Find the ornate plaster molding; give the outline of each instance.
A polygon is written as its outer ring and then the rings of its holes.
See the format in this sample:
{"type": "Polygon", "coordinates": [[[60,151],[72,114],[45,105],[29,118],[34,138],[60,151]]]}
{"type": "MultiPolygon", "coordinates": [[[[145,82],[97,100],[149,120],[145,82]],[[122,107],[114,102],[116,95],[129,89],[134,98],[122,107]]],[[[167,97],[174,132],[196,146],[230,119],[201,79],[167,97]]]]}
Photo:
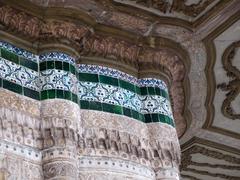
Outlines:
{"type": "Polygon", "coordinates": [[[115,2],[122,3],[139,8],[154,9],[163,13],[171,13],[175,12],[182,13],[185,15],[192,17],[196,17],[207,8],[210,4],[214,2],[214,0],[201,0],[196,3],[190,4],[192,5],[187,5],[185,1],[179,0],[168,1],[162,0],[157,1],[147,0],[140,1],[138,0],[125,0],[120,2],[117,0],[112,0],[115,2]]]}
{"type": "MultiPolygon", "coordinates": [[[[196,174],[205,175],[213,177],[216,177],[223,178],[236,180],[240,178],[236,176],[227,175],[223,173],[212,173],[208,171],[203,170],[199,170],[195,167],[203,167],[218,168],[232,170],[239,170],[240,168],[239,163],[240,165],[240,159],[234,156],[229,154],[225,154],[221,152],[201,146],[197,145],[193,145],[193,146],[183,152],[182,157],[182,162],[180,167],[181,171],[185,174],[184,172],[190,172],[196,174]],[[192,157],[193,156],[191,155],[198,154],[216,159],[225,161],[229,163],[232,163],[233,165],[216,164],[208,163],[201,163],[193,161],[192,157]]],[[[196,177],[191,176],[190,179],[194,179],[196,177]]],[[[184,175],[185,176],[187,177],[187,175],[184,175]]]]}
{"type": "MultiPolygon", "coordinates": [[[[215,81],[214,73],[213,69],[216,62],[216,50],[214,45],[214,41],[218,36],[229,28],[236,22],[238,21],[239,17],[239,11],[237,12],[231,16],[223,23],[206,37],[203,39],[205,45],[207,49],[208,57],[207,65],[206,66],[205,71],[207,78],[207,84],[208,84],[207,88],[208,94],[206,100],[207,115],[206,120],[203,125],[203,129],[207,129],[204,131],[209,131],[208,133],[204,132],[213,138],[213,134],[216,134],[216,138],[220,142],[223,138],[219,138],[220,136],[228,138],[233,142],[233,137],[237,141],[231,146],[234,147],[234,144],[238,144],[237,142],[239,139],[239,133],[235,132],[232,131],[226,128],[225,129],[214,125],[214,106],[213,102],[214,98],[214,94],[217,89],[221,87],[222,86],[217,85],[215,81]],[[217,133],[219,134],[218,136],[217,133]]],[[[226,52],[224,57],[222,57],[222,63],[224,58],[226,63],[228,61],[226,55],[230,53],[229,51],[227,54],[226,52]]],[[[222,111],[223,113],[223,109],[222,107],[222,111]]],[[[231,92],[229,95],[230,96],[231,92]]]]}
{"type": "Polygon", "coordinates": [[[223,115],[230,119],[236,120],[234,119],[236,119],[240,120],[240,113],[234,112],[234,110],[232,108],[232,103],[240,94],[240,71],[237,67],[232,64],[232,61],[235,56],[235,53],[238,48],[240,48],[240,41],[236,42],[235,42],[232,44],[226,49],[222,58],[223,68],[224,68],[226,72],[228,77],[231,79],[227,84],[225,83],[218,84],[217,87],[218,88],[222,89],[223,91],[227,91],[226,97],[222,105],[222,111],[223,115]]]}

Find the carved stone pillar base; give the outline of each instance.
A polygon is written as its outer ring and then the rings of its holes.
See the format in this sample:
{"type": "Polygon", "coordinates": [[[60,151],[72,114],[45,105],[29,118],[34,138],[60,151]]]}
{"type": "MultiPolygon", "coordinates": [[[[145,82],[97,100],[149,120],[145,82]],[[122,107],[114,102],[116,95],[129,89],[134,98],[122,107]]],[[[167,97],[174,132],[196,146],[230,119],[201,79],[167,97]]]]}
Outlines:
{"type": "Polygon", "coordinates": [[[51,163],[47,163],[43,165],[44,177],[44,179],[53,180],[76,180],[77,178],[77,169],[75,165],[68,161],[64,161],[58,160],[60,161],[55,161],[51,163]]]}
{"type": "Polygon", "coordinates": [[[74,150],[61,148],[50,148],[52,149],[44,150],[43,153],[43,169],[44,179],[49,180],[76,180],[77,178],[77,159],[74,150]]]}

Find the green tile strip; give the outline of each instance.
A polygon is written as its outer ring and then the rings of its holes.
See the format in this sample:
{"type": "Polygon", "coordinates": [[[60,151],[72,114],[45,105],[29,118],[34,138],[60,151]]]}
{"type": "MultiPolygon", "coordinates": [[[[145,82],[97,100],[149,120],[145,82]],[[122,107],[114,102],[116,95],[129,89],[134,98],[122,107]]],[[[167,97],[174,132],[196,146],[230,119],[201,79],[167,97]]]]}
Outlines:
{"type": "Polygon", "coordinates": [[[79,74],[76,69],[76,67],[69,63],[61,61],[56,61],[56,60],[54,61],[46,61],[42,62],[39,64],[40,70],[40,71],[44,71],[50,69],[52,69],[63,70],[67,72],[71,72],[72,74],[77,76],[78,79],[79,75],[77,74],[79,74]]]}
{"type": "Polygon", "coordinates": [[[77,95],[68,91],[61,90],[57,89],[50,89],[52,90],[47,90],[41,91],[40,96],[40,100],[53,99],[57,98],[62,99],[69,100],[75,103],[79,104],[79,100],[77,95]]]}
{"type": "MultiPolygon", "coordinates": [[[[175,126],[173,120],[167,116],[162,114],[143,114],[128,108],[123,107],[116,105],[92,101],[88,101],[80,100],[77,95],[68,91],[61,90],[57,89],[46,90],[39,92],[19,85],[13,82],[6,80],[0,78],[0,87],[7,89],[14,92],[28,97],[37,100],[41,100],[58,98],[63,99],[69,100],[80,105],[81,109],[85,109],[102,111],[116,114],[123,115],[133,118],[146,123],[159,122],[166,123],[170,125],[175,126]]],[[[122,88],[130,91],[140,95],[158,95],[169,99],[168,93],[164,90],[157,87],[139,87],[128,82],[115,78],[107,76],[95,74],[85,73],[78,73],[77,68],[73,65],[69,63],[61,61],[53,60],[55,61],[44,61],[39,64],[40,72],[49,69],[54,69],[63,70],[71,73],[77,76],[80,81],[89,82],[102,83],[122,88]]],[[[23,57],[17,55],[5,49],[0,48],[0,53],[1,57],[14,63],[25,67],[38,72],[38,63],[29,60],[23,57]]]]}
{"type": "MultiPolygon", "coordinates": [[[[65,62],[59,61],[53,60],[55,61],[46,61],[39,63],[40,71],[43,71],[49,69],[54,69],[63,70],[71,73],[77,76],[77,78],[81,81],[94,82],[98,82],[115,86],[125,89],[138,94],[141,95],[159,95],[169,99],[168,93],[164,90],[161,89],[157,87],[139,87],[128,82],[111,77],[102,75],[86,73],[78,73],[78,71],[76,67],[75,68],[72,64],[65,62]]],[[[14,63],[26,67],[35,71],[38,71],[38,64],[25,58],[24,58],[2,48],[0,48],[0,51],[1,57],[14,63]]]]}
{"type": "Polygon", "coordinates": [[[128,116],[128,117],[133,118],[142,122],[149,123],[156,122],[160,122],[168,124],[174,126],[174,122],[172,119],[165,115],[159,114],[143,114],[128,108],[122,107],[121,106],[104,103],[93,101],[89,101],[79,100],[78,96],[68,91],[61,90],[57,89],[45,90],[40,92],[40,93],[36,91],[30,89],[0,78],[0,87],[2,87],[9,90],[19,94],[24,95],[33,99],[38,100],[42,100],[58,98],[61,99],[69,100],[80,105],[81,109],[85,109],[102,111],[116,114],[128,116]]]}
{"type": "Polygon", "coordinates": [[[12,62],[16,64],[21,65],[32,70],[37,71],[38,71],[38,63],[34,62],[22,57],[15,54],[9,51],[8,51],[5,49],[0,48],[1,56],[3,58],[12,62]]]}
{"type": "Polygon", "coordinates": [[[88,82],[101,83],[110,85],[123,88],[139,95],[158,95],[168,99],[169,101],[169,96],[167,92],[164,90],[157,87],[140,87],[132,84],[126,81],[125,81],[107,76],[95,74],[83,73],[79,73],[79,81],[88,82]]]}
{"type": "Polygon", "coordinates": [[[170,125],[175,126],[173,120],[167,116],[162,114],[143,114],[136,111],[132,110],[131,109],[115,105],[104,103],[102,103],[94,101],[90,101],[80,100],[80,105],[81,109],[95,110],[107,112],[116,114],[128,116],[128,117],[133,118],[142,122],[149,123],[160,122],[165,123],[170,125]]]}
{"type": "Polygon", "coordinates": [[[23,87],[19,85],[9,81],[3,79],[2,86],[4,88],[19,94],[23,94],[23,87]]]}
{"type": "Polygon", "coordinates": [[[145,123],[149,123],[160,122],[168,124],[174,127],[175,127],[174,120],[165,115],[161,114],[157,114],[153,113],[155,114],[144,114],[145,119],[145,123]]]}
{"type": "MultiPolygon", "coordinates": [[[[115,86],[125,89],[138,94],[141,95],[159,95],[164,97],[168,99],[168,94],[166,91],[156,87],[139,87],[128,82],[111,77],[102,75],[86,73],[79,73],[77,72],[77,68],[75,67],[71,64],[66,62],[59,61],[53,60],[55,61],[46,61],[39,63],[40,71],[43,71],[49,69],[54,69],[63,70],[71,73],[77,76],[77,78],[81,81],[94,82],[98,82],[115,86]]],[[[1,57],[14,63],[26,67],[35,71],[38,71],[38,64],[25,58],[24,58],[4,49],[0,48],[1,56],[1,57]]]]}

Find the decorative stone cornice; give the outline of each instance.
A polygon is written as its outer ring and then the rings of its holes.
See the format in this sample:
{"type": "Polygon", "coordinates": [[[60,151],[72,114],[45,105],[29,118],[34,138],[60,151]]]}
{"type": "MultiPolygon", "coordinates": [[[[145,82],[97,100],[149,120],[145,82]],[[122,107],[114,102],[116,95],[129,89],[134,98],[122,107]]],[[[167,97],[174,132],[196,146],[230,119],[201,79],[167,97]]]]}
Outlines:
{"type": "Polygon", "coordinates": [[[39,37],[40,29],[39,27],[41,26],[42,22],[39,18],[32,16],[30,16],[24,12],[18,11],[8,6],[1,6],[0,9],[0,20],[2,25],[3,25],[10,30],[16,31],[35,38],[39,37]]]}
{"type": "Polygon", "coordinates": [[[41,27],[40,26],[39,38],[42,39],[46,40],[50,38],[63,38],[73,41],[71,42],[76,42],[77,44],[81,44],[82,42],[82,38],[87,36],[87,33],[89,33],[89,29],[87,27],[79,26],[76,25],[72,23],[68,22],[59,21],[55,20],[49,20],[44,23],[43,23],[41,27]]]}
{"type": "Polygon", "coordinates": [[[93,55],[103,57],[111,58],[119,60],[124,60],[124,61],[134,65],[136,68],[137,64],[137,60],[141,49],[142,48],[138,46],[127,42],[123,40],[117,39],[109,36],[107,37],[102,37],[97,35],[93,35],[92,37],[83,42],[83,48],[82,55],[93,55]]]}

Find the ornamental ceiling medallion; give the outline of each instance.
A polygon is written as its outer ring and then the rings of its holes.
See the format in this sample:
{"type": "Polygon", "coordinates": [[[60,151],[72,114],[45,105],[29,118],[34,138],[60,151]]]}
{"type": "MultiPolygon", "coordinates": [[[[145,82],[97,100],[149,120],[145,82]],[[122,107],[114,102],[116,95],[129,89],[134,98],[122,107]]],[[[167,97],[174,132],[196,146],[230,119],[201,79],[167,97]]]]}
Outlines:
{"type": "MultiPolygon", "coordinates": [[[[233,63],[233,60],[240,56],[236,56],[236,52],[240,50],[240,41],[237,42],[235,42],[228,47],[225,51],[222,59],[222,63],[225,71],[230,80],[228,83],[222,83],[217,85],[217,88],[227,92],[225,100],[223,102],[222,107],[222,111],[223,115],[230,119],[235,120],[237,119],[240,120],[240,112],[235,110],[238,109],[239,111],[239,107],[240,89],[240,70],[238,65],[235,66],[233,63]],[[238,104],[239,105],[233,105],[233,101],[238,101],[234,104],[238,104]],[[233,107],[238,106],[235,108],[233,107]]],[[[237,59],[236,62],[239,62],[239,59],[237,59]]]]}

